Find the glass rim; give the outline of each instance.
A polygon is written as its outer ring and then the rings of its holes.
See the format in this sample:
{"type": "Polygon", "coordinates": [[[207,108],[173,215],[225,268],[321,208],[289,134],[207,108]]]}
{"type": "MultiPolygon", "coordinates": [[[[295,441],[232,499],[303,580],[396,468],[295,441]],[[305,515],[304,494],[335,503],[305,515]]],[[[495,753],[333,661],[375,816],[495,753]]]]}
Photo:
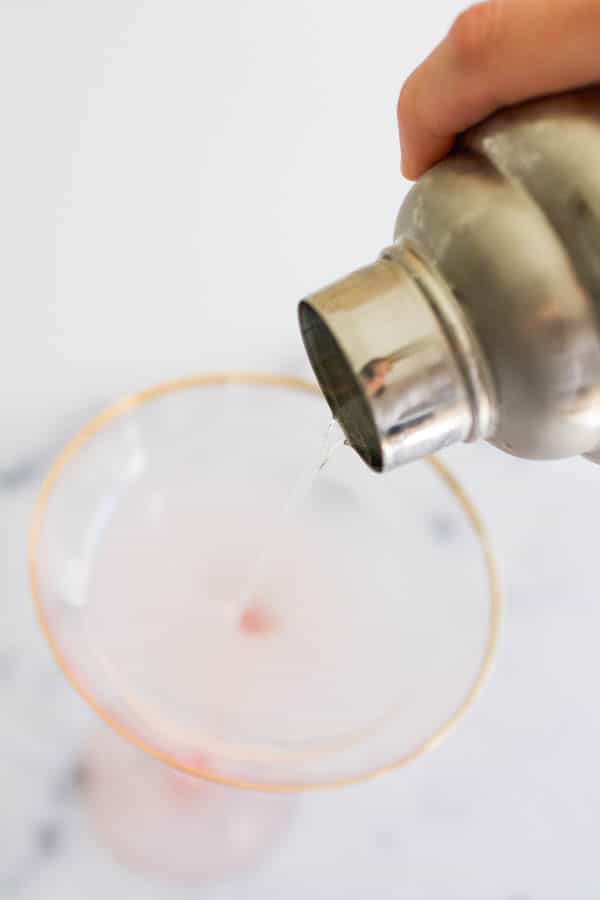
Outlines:
{"type": "Polygon", "coordinates": [[[475,678],[460,702],[436,730],[416,747],[390,763],[359,774],[317,783],[264,783],[204,770],[183,762],[156,747],[122,723],[77,679],[54,638],[43,609],[37,561],[37,554],[44,515],[52,491],[70,460],[105,426],[143,404],[178,391],[231,384],[276,387],[313,395],[322,394],[317,385],[300,377],[256,372],[232,371],[190,376],[164,382],[121,398],[88,421],[65,445],[52,462],[40,489],[34,506],[28,538],[28,572],[35,613],[41,631],[59,668],[75,690],[92,710],[115,732],[144,753],[190,776],[226,786],[272,793],[301,793],[343,787],[364,782],[399,769],[434,749],[452,732],[476,701],[490,672],[499,640],[502,612],[502,595],[498,568],[489,534],[478,510],[459,481],[438,457],[432,456],[424,460],[450,492],[466,517],[478,541],[484,560],[489,591],[489,625],[485,649],[475,678]]]}

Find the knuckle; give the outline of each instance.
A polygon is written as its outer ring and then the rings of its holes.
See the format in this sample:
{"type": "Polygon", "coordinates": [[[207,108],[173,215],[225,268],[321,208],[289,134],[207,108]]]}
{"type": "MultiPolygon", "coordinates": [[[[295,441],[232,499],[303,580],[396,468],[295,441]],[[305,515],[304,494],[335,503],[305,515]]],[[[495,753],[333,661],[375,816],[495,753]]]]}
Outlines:
{"type": "Polygon", "coordinates": [[[399,95],[397,105],[397,116],[399,123],[405,122],[412,112],[412,76],[407,79],[402,88],[399,95]]]}
{"type": "Polygon", "coordinates": [[[400,92],[397,105],[397,117],[401,134],[411,133],[418,129],[423,123],[423,118],[422,87],[423,87],[421,74],[419,68],[411,74],[404,84],[400,92]]]}
{"type": "Polygon", "coordinates": [[[451,29],[449,36],[449,40],[459,64],[469,68],[479,68],[484,66],[497,49],[501,39],[502,13],[502,5],[501,0],[488,0],[470,7],[458,16],[451,29]]]}

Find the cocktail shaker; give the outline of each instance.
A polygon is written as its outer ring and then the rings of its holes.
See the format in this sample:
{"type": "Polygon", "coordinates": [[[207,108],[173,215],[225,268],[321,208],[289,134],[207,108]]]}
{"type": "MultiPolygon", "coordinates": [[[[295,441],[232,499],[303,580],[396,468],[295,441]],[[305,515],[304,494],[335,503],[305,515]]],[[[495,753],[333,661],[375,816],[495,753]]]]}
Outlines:
{"type": "Polygon", "coordinates": [[[503,110],[459,138],[453,154],[424,175],[405,197],[396,222],[393,242],[376,261],[301,301],[299,313],[302,336],[321,389],[352,446],[375,471],[386,471],[455,443],[485,439],[514,456],[542,460],[584,455],[600,463],[600,88],[593,87],[503,110]]]}

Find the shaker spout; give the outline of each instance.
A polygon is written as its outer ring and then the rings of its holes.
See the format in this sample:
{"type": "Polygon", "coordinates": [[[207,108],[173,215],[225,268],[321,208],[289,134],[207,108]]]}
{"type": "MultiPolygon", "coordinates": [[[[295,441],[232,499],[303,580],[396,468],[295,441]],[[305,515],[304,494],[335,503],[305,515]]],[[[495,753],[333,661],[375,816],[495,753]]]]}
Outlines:
{"type": "Polygon", "coordinates": [[[432,453],[451,444],[480,436],[479,396],[475,404],[472,384],[459,347],[441,310],[437,309],[401,254],[395,251],[302,301],[299,310],[301,332],[311,364],[325,397],[351,445],[372,469],[382,472],[432,453]]]}

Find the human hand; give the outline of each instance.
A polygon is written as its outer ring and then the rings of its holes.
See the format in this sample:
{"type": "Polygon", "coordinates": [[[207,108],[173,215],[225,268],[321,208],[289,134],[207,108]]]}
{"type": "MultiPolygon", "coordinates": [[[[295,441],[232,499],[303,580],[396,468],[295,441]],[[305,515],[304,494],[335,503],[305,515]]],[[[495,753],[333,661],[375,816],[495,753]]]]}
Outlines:
{"type": "Polygon", "coordinates": [[[555,93],[600,81],[600,0],[488,0],[469,8],[458,17],[448,35],[407,80],[401,92],[398,104],[398,116],[402,153],[402,169],[405,176],[413,181],[450,151],[458,134],[499,109],[534,97],[555,93]]]}

